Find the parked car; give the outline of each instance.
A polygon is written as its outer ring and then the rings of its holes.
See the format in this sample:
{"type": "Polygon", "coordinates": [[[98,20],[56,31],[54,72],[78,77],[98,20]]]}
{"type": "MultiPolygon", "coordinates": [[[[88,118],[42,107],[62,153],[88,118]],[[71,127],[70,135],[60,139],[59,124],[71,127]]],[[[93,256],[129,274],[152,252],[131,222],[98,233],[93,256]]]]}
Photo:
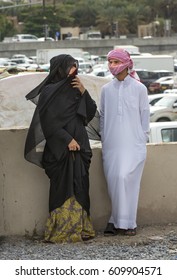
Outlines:
{"type": "Polygon", "coordinates": [[[33,63],[37,63],[37,56],[29,56],[29,58],[33,63]]]}
{"type": "Polygon", "coordinates": [[[81,39],[77,36],[72,36],[70,37],[71,36],[67,37],[66,36],[65,40],[78,40],[81,39]]]}
{"type": "Polygon", "coordinates": [[[168,89],[173,89],[174,83],[174,79],[173,78],[162,82],[161,81],[161,86],[162,92],[163,92],[168,89]]]}
{"type": "Polygon", "coordinates": [[[93,70],[98,69],[103,69],[101,68],[108,69],[107,65],[104,63],[99,63],[97,64],[96,64],[92,66],[93,68],[93,70]]]}
{"type": "Polygon", "coordinates": [[[150,121],[153,122],[157,122],[172,121],[176,121],[177,119],[177,94],[165,94],[164,97],[163,97],[153,106],[150,107],[150,121]]]}
{"type": "Polygon", "coordinates": [[[0,67],[6,67],[4,66],[12,65],[11,62],[12,61],[8,58],[0,58],[0,67]]]}
{"type": "Polygon", "coordinates": [[[148,89],[149,84],[155,80],[156,79],[158,78],[155,78],[155,74],[151,71],[149,71],[145,69],[135,69],[136,72],[139,77],[139,78],[142,84],[143,83],[148,89]]]}
{"type": "Polygon", "coordinates": [[[173,72],[166,70],[161,70],[155,71],[157,70],[151,71],[149,71],[145,69],[135,69],[137,74],[138,74],[139,77],[141,82],[148,88],[150,84],[151,83],[160,78],[166,76],[173,76],[173,72]]]}
{"type": "Polygon", "coordinates": [[[24,54],[16,54],[12,55],[11,59],[16,59],[17,58],[22,59],[20,58],[26,59],[30,59],[24,54]]]}
{"type": "Polygon", "coordinates": [[[87,62],[80,62],[79,65],[79,70],[84,74],[85,74],[89,73],[93,71],[92,64],[93,63],[87,62]]]}
{"type": "Polygon", "coordinates": [[[174,74],[174,72],[167,70],[154,70],[153,73],[155,73],[157,77],[157,79],[162,78],[160,77],[173,76],[174,74]]]}
{"type": "Polygon", "coordinates": [[[148,95],[149,103],[151,106],[154,106],[156,103],[157,102],[166,95],[163,93],[162,94],[158,94],[148,95]]]}
{"type": "Polygon", "coordinates": [[[14,54],[13,56],[12,54],[11,61],[15,60],[14,61],[16,60],[18,64],[18,61],[24,60],[26,64],[27,63],[31,63],[30,64],[34,63],[33,59],[29,57],[25,56],[27,55],[21,54],[14,54]]]}
{"type": "Polygon", "coordinates": [[[168,89],[164,90],[164,92],[162,93],[167,94],[177,94],[177,88],[172,88],[174,89],[168,89]]]}
{"type": "Polygon", "coordinates": [[[14,58],[10,60],[12,61],[10,62],[12,62],[16,63],[16,67],[17,67],[24,70],[33,70],[33,71],[39,68],[38,64],[34,63],[31,59],[21,58],[14,58]]]}
{"type": "Polygon", "coordinates": [[[14,66],[16,65],[16,63],[11,61],[9,58],[0,58],[0,67],[14,66]]]}
{"type": "Polygon", "coordinates": [[[150,93],[161,93],[165,91],[163,90],[170,89],[171,89],[173,85],[173,76],[164,76],[166,77],[162,77],[151,83],[150,84],[148,87],[149,94],[150,93]]]}
{"type": "Polygon", "coordinates": [[[81,63],[85,63],[85,59],[81,57],[74,56],[74,58],[78,61],[79,65],[81,63]]]}
{"type": "Polygon", "coordinates": [[[28,65],[33,63],[32,60],[24,58],[13,58],[9,61],[16,63],[19,67],[21,64],[28,64],[28,65]]]}
{"type": "Polygon", "coordinates": [[[42,72],[49,72],[50,70],[50,63],[46,64],[43,64],[39,65],[37,71],[42,72]]]}
{"type": "Polygon", "coordinates": [[[12,38],[12,42],[31,42],[39,40],[37,39],[39,38],[34,35],[28,34],[17,34],[18,35],[14,35],[12,38]]]}
{"type": "Polygon", "coordinates": [[[177,121],[173,121],[169,122],[151,122],[150,125],[149,141],[147,142],[152,143],[161,143],[166,142],[164,143],[173,142],[177,142],[177,121]]]}
{"type": "Polygon", "coordinates": [[[36,40],[40,41],[44,41],[42,42],[47,41],[56,41],[51,37],[41,37],[36,40]]]}
{"type": "Polygon", "coordinates": [[[113,79],[113,76],[107,68],[104,68],[100,67],[102,68],[97,68],[93,69],[93,70],[90,74],[90,75],[104,77],[112,77],[113,79]]]}

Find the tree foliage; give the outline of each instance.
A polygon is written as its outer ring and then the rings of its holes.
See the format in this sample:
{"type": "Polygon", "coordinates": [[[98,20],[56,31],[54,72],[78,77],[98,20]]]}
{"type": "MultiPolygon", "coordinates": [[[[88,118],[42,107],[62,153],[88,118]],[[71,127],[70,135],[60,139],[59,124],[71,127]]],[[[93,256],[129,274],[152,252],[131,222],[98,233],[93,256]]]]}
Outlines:
{"type": "MultiPolygon", "coordinates": [[[[17,17],[18,21],[22,23],[24,28],[23,31],[27,33],[31,33],[38,36],[44,36],[44,24],[49,25],[49,31],[51,36],[54,36],[55,32],[59,31],[60,27],[74,26],[78,26],[82,28],[95,29],[99,29],[103,35],[115,35],[114,25],[117,24],[118,31],[119,35],[137,34],[137,26],[141,24],[148,24],[158,20],[160,33],[163,37],[164,24],[166,19],[171,19],[172,34],[177,32],[177,0],[136,0],[132,1],[126,0],[77,0],[77,4],[75,0],[45,0],[45,5],[37,5],[14,7],[7,9],[4,7],[13,4],[10,2],[0,2],[0,6],[4,8],[0,10],[0,25],[1,39],[5,36],[10,36],[18,32],[9,20],[9,16],[13,17],[17,17]]],[[[25,0],[18,0],[18,4],[23,4],[25,0]]],[[[16,0],[13,2],[17,4],[16,0]]]]}
{"type": "Polygon", "coordinates": [[[13,26],[13,22],[12,24],[11,20],[7,19],[9,18],[3,15],[0,15],[0,42],[8,33],[8,36],[12,36],[14,34],[15,30],[13,26]]]}

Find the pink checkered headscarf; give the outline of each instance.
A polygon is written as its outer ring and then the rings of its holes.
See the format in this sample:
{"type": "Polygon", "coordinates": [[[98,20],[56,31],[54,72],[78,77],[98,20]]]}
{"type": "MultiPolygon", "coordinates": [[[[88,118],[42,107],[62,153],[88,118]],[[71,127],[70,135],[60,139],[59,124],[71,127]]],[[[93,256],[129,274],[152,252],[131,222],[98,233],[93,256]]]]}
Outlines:
{"type": "Polygon", "coordinates": [[[118,48],[120,49],[117,49],[113,50],[108,53],[107,58],[108,60],[113,59],[117,59],[122,62],[121,69],[122,67],[122,71],[127,68],[128,68],[128,72],[130,76],[138,80],[139,80],[139,78],[135,70],[133,70],[133,62],[131,58],[129,52],[124,49],[118,48]]]}

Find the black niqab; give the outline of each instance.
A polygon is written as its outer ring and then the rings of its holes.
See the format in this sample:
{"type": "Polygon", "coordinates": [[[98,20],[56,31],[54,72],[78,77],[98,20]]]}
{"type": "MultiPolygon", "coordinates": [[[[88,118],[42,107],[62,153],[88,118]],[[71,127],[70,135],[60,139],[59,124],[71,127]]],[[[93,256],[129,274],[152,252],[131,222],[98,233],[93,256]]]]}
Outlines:
{"type": "Polygon", "coordinates": [[[89,214],[90,203],[89,196],[89,169],[92,153],[90,146],[87,132],[85,127],[93,118],[96,112],[96,104],[87,91],[82,95],[78,89],[72,87],[71,82],[74,77],[68,75],[71,68],[77,65],[77,61],[70,55],[60,55],[51,59],[51,68],[48,77],[37,87],[28,94],[26,98],[34,102],[37,106],[27,135],[25,147],[25,159],[43,168],[50,179],[50,185],[49,208],[50,212],[59,207],[70,197],[74,195],[79,203],[89,214]],[[69,151],[68,145],[73,138],[80,144],[80,150],[75,152],[69,151]]]}
{"type": "Polygon", "coordinates": [[[26,99],[31,101],[37,105],[29,128],[28,133],[26,140],[24,154],[25,159],[39,166],[39,167],[43,167],[42,162],[43,148],[45,144],[45,137],[41,125],[39,113],[39,109],[43,113],[58,93],[60,91],[64,88],[66,83],[72,79],[68,75],[69,71],[73,65],[78,65],[78,61],[73,58],[73,57],[69,55],[62,54],[52,58],[50,62],[50,71],[48,76],[35,88],[31,92],[26,95],[26,99]],[[43,97],[43,102],[38,104],[39,99],[42,91],[46,92],[46,86],[53,83],[53,87],[50,90],[50,94],[45,94],[45,100],[43,97]]]}

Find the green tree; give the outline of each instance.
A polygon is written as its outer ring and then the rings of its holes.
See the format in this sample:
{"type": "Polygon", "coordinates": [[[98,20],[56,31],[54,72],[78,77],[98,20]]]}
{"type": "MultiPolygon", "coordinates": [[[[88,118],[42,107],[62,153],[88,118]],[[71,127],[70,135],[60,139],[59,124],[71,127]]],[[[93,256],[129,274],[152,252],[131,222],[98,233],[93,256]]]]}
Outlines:
{"type": "Polygon", "coordinates": [[[23,9],[20,14],[19,19],[19,20],[23,22],[24,30],[25,34],[26,33],[34,34],[39,37],[44,36],[44,25],[46,24],[48,27],[49,35],[53,37],[55,36],[55,32],[60,30],[60,26],[68,26],[73,25],[73,23],[74,19],[70,16],[70,9],[68,9],[65,5],[61,4],[56,7],[50,6],[46,7],[45,11],[44,12],[43,7],[32,7],[29,9],[23,9]]]}
{"type": "Polygon", "coordinates": [[[0,40],[1,42],[4,38],[5,37],[10,37],[14,34],[15,30],[14,26],[13,25],[12,21],[9,20],[6,16],[2,15],[0,15],[0,40]]]}
{"type": "MultiPolygon", "coordinates": [[[[45,23],[49,26],[50,34],[53,37],[56,30],[58,31],[60,27],[75,26],[86,28],[92,27],[101,31],[103,35],[108,35],[112,36],[115,35],[115,23],[118,23],[118,35],[131,34],[136,34],[137,32],[138,25],[143,24],[148,24],[158,20],[159,24],[159,36],[163,36],[164,24],[167,19],[171,19],[171,34],[177,32],[177,0],[136,0],[132,1],[126,0],[77,0],[77,4],[75,0],[45,0],[45,16],[44,13],[44,5],[34,5],[0,10],[0,16],[17,16],[19,21],[23,22],[24,32],[31,33],[41,37],[43,34],[43,26],[45,23]]],[[[9,19],[5,23],[0,26],[2,36],[6,36],[10,33],[16,31],[12,28],[6,27],[9,23],[9,19]]],[[[2,7],[13,3],[2,2],[1,0],[0,5],[2,7]]],[[[23,3],[23,0],[18,0],[19,3],[23,3]]]]}
{"type": "Polygon", "coordinates": [[[95,26],[96,24],[96,19],[98,12],[96,8],[94,7],[96,6],[95,3],[97,1],[92,0],[84,1],[82,0],[77,2],[77,5],[75,5],[71,14],[74,19],[74,25],[77,26],[86,27],[95,26]]]}
{"type": "Polygon", "coordinates": [[[128,33],[128,29],[127,25],[128,21],[127,20],[127,16],[125,12],[125,8],[124,6],[114,5],[114,1],[110,0],[105,0],[103,1],[102,2],[101,0],[99,13],[97,17],[97,24],[100,30],[106,35],[114,36],[115,34],[115,25],[118,24],[118,31],[119,35],[122,34],[126,34],[128,33]]]}

